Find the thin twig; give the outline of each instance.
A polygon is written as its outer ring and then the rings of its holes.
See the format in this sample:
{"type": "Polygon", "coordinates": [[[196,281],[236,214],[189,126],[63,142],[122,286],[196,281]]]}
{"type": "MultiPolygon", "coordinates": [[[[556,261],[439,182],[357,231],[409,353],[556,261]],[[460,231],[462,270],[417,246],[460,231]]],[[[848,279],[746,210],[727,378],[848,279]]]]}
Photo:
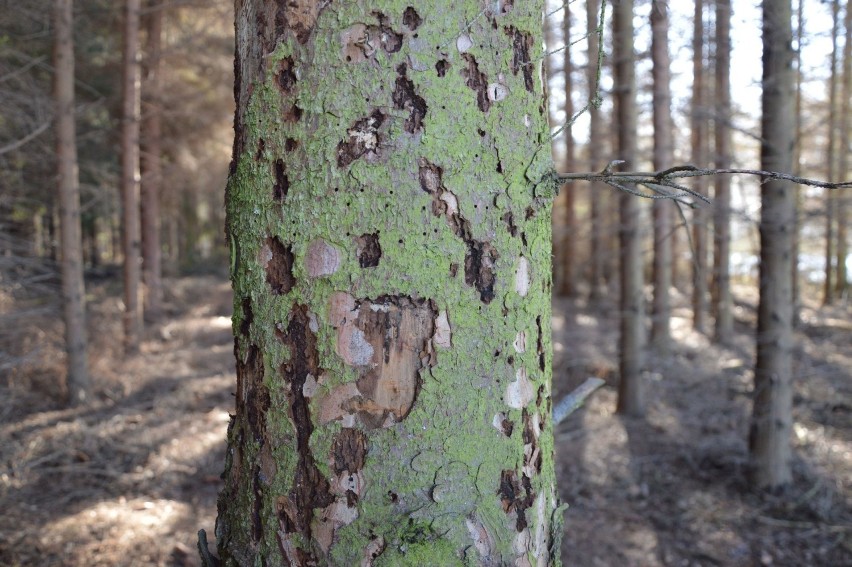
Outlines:
{"type": "Polygon", "coordinates": [[[572,413],[578,409],[592,393],[605,384],[605,381],[599,378],[591,377],[569,394],[560,400],[553,409],[552,416],[554,426],[558,425],[572,413]]]}

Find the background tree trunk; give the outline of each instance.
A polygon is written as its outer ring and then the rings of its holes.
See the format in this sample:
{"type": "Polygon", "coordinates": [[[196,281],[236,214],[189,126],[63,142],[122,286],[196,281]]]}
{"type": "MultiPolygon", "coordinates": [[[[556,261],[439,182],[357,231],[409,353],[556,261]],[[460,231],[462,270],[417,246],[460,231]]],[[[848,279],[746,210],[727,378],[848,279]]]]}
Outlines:
{"type": "MultiPolygon", "coordinates": [[[[724,344],[733,337],[733,324],[732,301],[730,285],[730,175],[716,175],[714,179],[714,280],[714,310],[715,318],[714,331],[715,341],[724,344]]],[[[730,0],[716,0],[716,43],[715,88],[716,116],[714,133],[715,137],[715,168],[730,168],[731,162],[731,135],[729,125],[731,121],[730,62],[730,29],[731,11],[730,0]]]]}
{"type": "MultiPolygon", "coordinates": [[[[776,487],[791,482],[792,374],[792,239],[795,210],[795,193],[791,184],[785,181],[764,179],[762,185],[760,292],[758,318],[753,417],[749,442],[752,468],[752,481],[756,487],[776,487]]],[[[793,119],[795,79],[792,68],[793,57],[790,0],[763,0],[763,83],[761,168],[766,171],[791,172],[794,129],[793,119]]]]}
{"type": "Polygon", "coordinates": [[[140,0],[125,0],[124,45],[122,68],[123,101],[122,108],[121,149],[123,227],[122,244],[124,255],[124,297],[125,309],[123,319],[126,354],[138,351],[142,325],[142,304],[140,300],[140,228],[139,211],[140,189],[139,154],[140,88],[140,74],[138,40],[140,9],[140,0]]]}
{"type": "Polygon", "coordinates": [[[142,88],[143,102],[141,146],[141,228],[143,266],[142,277],[145,286],[144,301],[145,317],[154,321],[160,317],[162,309],[162,283],[160,225],[160,193],[162,182],[161,151],[161,120],[162,106],[160,102],[162,94],[162,83],[160,74],[161,42],[164,7],[159,0],[149,0],[145,24],[146,33],[145,56],[143,60],[143,79],[142,88]]]}
{"type": "MultiPolygon", "coordinates": [[[[707,167],[707,119],[706,96],[704,80],[705,65],[704,56],[704,41],[703,0],[696,0],[694,12],[693,47],[693,90],[691,116],[692,163],[700,167],[707,167]]],[[[693,234],[694,256],[692,260],[693,282],[692,302],[693,306],[693,327],[700,332],[705,332],[706,328],[708,284],[707,271],[708,257],[707,242],[707,224],[708,212],[705,207],[699,207],[693,210],[693,234]]],[[[707,194],[708,183],[704,176],[695,179],[694,189],[702,194],[707,194]]]]}
{"type": "MultiPolygon", "coordinates": [[[[578,237],[578,228],[576,216],[576,188],[574,183],[567,183],[563,186],[565,211],[564,218],[565,236],[561,243],[562,254],[560,259],[561,275],[559,291],[561,295],[572,297],[577,296],[576,244],[578,237]]],[[[572,95],[574,85],[572,80],[573,68],[571,57],[572,52],[570,31],[571,21],[569,4],[567,2],[564,6],[563,35],[565,47],[563,57],[564,84],[566,101],[565,106],[566,119],[568,123],[563,132],[565,143],[564,170],[569,173],[576,170],[574,134],[570,121],[574,114],[572,95]]]]}
{"type": "MultiPolygon", "coordinates": [[[[606,256],[608,252],[605,245],[605,212],[607,208],[606,186],[592,182],[589,186],[591,232],[590,263],[590,299],[595,302],[602,297],[605,291],[604,281],[606,256]]],[[[586,4],[587,26],[588,31],[587,42],[588,63],[587,68],[587,78],[590,101],[599,102],[598,89],[598,63],[599,53],[598,47],[599,35],[592,30],[598,30],[600,2],[596,0],[588,0],[586,4]]],[[[590,171],[596,171],[603,168],[601,149],[604,143],[604,135],[601,118],[601,112],[596,103],[589,107],[589,131],[588,158],[590,171]]]]}
{"type": "MultiPolygon", "coordinates": [[[[653,98],[654,152],[653,167],[657,172],[672,166],[673,151],[670,80],[670,58],[668,44],[668,9],[665,1],[652,0],[650,18],[652,33],[651,53],[653,64],[653,98]]],[[[661,352],[667,352],[670,346],[670,318],[671,314],[670,299],[670,290],[672,282],[672,229],[673,203],[666,200],[655,200],[653,206],[654,229],[653,298],[651,341],[655,349],[661,352]]]]}
{"type": "MultiPolygon", "coordinates": [[[[795,106],[795,135],[793,165],[796,176],[802,176],[803,120],[803,96],[802,87],[804,79],[804,74],[802,68],[802,49],[804,37],[804,0],[797,0],[796,9],[796,83],[795,106]]],[[[794,190],[796,194],[795,230],[793,236],[793,260],[792,267],[793,303],[793,321],[794,327],[799,325],[800,319],[801,296],[800,277],[798,267],[800,252],[803,202],[802,201],[802,186],[797,185],[794,190]]]]}
{"type": "MultiPolygon", "coordinates": [[[[836,148],[837,134],[837,87],[838,79],[837,66],[838,52],[837,39],[840,22],[839,7],[839,0],[832,0],[832,28],[831,33],[832,49],[830,59],[829,92],[829,114],[827,126],[826,179],[830,181],[837,181],[837,152],[836,148]]],[[[825,274],[823,294],[823,300],[826,305],[834,303],[835,281],[836,276],[834,264],[835,258],[835,226],[836,192],[826,190],[825,267],[825,274]]]]}
{"type": "MultiPolygon", "coordinates": [[[[644,317],[643,296],[642,247],[639,216],[641,212],[639,199],[622,191],[619,195],[620,223],[619,227],[620,303],[620,329],[619,360],[620,376],[618,403],[618,411],[628,415],[641,415],[644,411],[641,380],[644,317]]],[[[634,169],[637,144],[637,111],[636,107],[635,58],[633,48],[633,0],[620,0],[613,3],[613,46],[616,124],[618,144],[617,158],[626,162],[620,166],[629,171],[634,169]]]]}
{"type": "MultiPolygon", "coordinates": [[[[852,102],[852,12],[847,1],[845,8],[844,20],[845,38],[842,60],[842,79],[840,121],[840,152],[838,168],[838,176],[847,180],[850,172],[849,167],[849,154],[852,149],[850,142],[850,130],[852,126],[850,119],[850,102],[852,102]]],[[[849,253],[848,232],[848,206],[850,198],[848,190],[837,194],[836,212],[837,216],[836,295],[841,298],[846,296],[848,284],[848,275],[846,267],[846,261],[849,253]]]]}
{"type": "Polygon", "coordinates": [[[86,403],[92,395],[87,365],[87,339],[85,319],[85,294],[83,274],[83,259],[75,120],[73,18],[73,0],[54,0],[53,17],[55,38],[53,55],[54,75],[54,93],[56,108],[56,145],[58,172],[58,190],[60,205],[60,231],[62,296],[67,358],[67,387],[70,404],[86,403]]]}
{"type": "Polygon", "coordinates": [[[236,144],[226,200],[234,292],[237,371],[236,413],[229,428],[229,446],[216,530],[219,551],[226,565],[367,565],[558,564],[561,513],[555,494],[550,415],[550,202],[554,188],[542,181],[552,167],[539,67],[542,57],[541,3],[518,4],[495,12],[469,0],[452,4],[425,2],[404,9],[392,2],[373,2],[368,13],[356,3],[284,3],[256,0],[237,1],[236,144]]]}

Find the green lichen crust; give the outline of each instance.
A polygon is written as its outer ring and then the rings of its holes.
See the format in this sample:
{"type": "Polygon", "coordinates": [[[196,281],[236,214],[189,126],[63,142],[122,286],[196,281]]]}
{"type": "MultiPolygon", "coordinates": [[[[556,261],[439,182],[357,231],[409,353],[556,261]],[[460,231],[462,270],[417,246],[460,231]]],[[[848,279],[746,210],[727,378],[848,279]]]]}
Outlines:
{"type": "Polygon", "coordinates": [[[418,2],[337,2],[296,6],[247,0],[237,3],[238,71],[237,139],[226,201],[235,304],[234,327],[238,375],[236,414],[229,429],[229,447],[216,531],[219,553],[226,565],[558,565],[555,532],[561,531],[552,458],[551,404],[549,144],[540,79],[542,3],[418,2]]]}

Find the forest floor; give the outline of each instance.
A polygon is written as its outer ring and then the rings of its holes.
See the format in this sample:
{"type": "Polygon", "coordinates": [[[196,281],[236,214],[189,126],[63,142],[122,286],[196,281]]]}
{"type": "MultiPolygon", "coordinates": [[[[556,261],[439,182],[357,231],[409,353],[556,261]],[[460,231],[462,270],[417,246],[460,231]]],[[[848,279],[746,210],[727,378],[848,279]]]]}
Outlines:
{"type": "MultiPolygon", "coordinates": [[[[685,297],[673,321],[676,341],[669,356],[648,357],[646,374],[648,411],[644,420],[615,416],[617,314],[612,308],[563,299],[554,300],[554,379],[556,400],[591,375],[609,383],[556,429],[558,481],[562,497],[568,504],[562,553],[567,566],[829,566],[852,565],[852,307],[828,309],[806,306],[795,349],[795,483],[784,495],[756,495],[747,489],[745,475],[756,296],[737,288],[736,331],[729,348],[718,347],[690,329],[685,297]]],[[[231,297],[229,283],[213,276],[172,279],[164,322],[149,329],[139,354],[122,361],[119,289],[114,281],[90,286],[91,364],[96,381],[96,399],[89,408],[65,409],[51,393],[60,370],[61,324],[37,308],[18,327],[16,348],[37,353],[13,367],[0,368],[0,492],[0,566],[197,566],[196,531],[203,527],[212,537],[228,419],[235,381],[230,328],[231,297]]]]}

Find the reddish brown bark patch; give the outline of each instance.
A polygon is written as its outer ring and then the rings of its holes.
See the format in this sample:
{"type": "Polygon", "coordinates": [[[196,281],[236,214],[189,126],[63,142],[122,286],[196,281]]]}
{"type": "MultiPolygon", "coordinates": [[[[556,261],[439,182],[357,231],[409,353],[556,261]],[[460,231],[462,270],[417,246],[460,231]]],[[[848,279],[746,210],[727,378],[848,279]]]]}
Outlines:
{"type": "Polygon", "coordinates": [[[355,122],[352,127],[347,130],[347,137],[337,145],[337,163],[340,168],[347,167],[357,159],[367,156],[377,156],[380,142],[379,130],[385,120],[385,115],[379,110],[374,110],[370,115],[355,122]]]}
{"type": "Polygon", "coordinates": [[[273,294],[278,295],[282,295],[291,291],[295,284],[295,278],[292,271],[293,267],[294,259],[291,248],[285,245],[276,237],[268,237],[265,242],[264,253],[268,256],[265,259],[266,280],[270,287],[273,294]]]}
{"type": "Polygon", "coordinates": [[[500,497],[503,510],[508,514],[514,513],[517,515],[516,520],[516,530],[521,533],[528,525],[525,513],[526,509],[532,506],[534,499],[534,493],[532,489],[530,480],[526,475],[522,475],[520,483],[514,470],[502,470],[497,493],[500,497]]]}
{"type": "Polygon", "coordinates": [[[529,54],[532,47],[533,39],[531,33],[523,32],[512,26],[503,29],[508,37],[512,39],[513,53],[511,65],[513,74],[517,76],[520,71],[523,75],[525,88],[529,92],[534,92],[533,73],[533,67],[531,63],[529,54]]]}
{"type": "Polygon", "coordinates": [[[396,109],[409,111],[409,116],[404,123],[404,127],[405,131],[412,134],[422,129],[424,120],[427,110],[427,105],[425,99],[421,97],[416,93],[413,82],[407,78],[407,66],[403,62],[397,69],[398,76],[395,82],[395,88],[392,94],[392,100],[396,109]]]}
{"type": "Polygon", "coordinates": [[[486,112],[490,109],[491,102],[488,96],[488,81],[486,75],[479,71],[478,64],[474,56],[468,53],[463,53],[462,57],[467,64],[466,68],[462,69],[461,73],[464,78],[467,86],[476,93],[477,105],[482,112],[486,112]]]}
{"type": "Polygon", "coordinates": [[[249,297],[245,297],[241,302],[243,315],[240,325],[240,332],[244,337],[248,337],[250,332],[250,327],[253,321],[253,312],[251,304],[251,300],[249,297]]]}
{"type": "Polygon", "coordinates": [[[314,28],[320,9],[321,3],[315,0],[277,0],[277,9],[275,17],[276,36],[280,38],[289,27],[300,44],[306,44],[314,28]]]}
{"type": "Polygon", "coordinates": [[[378,233],[365,233],[357,238],[356,254],[361,268],[378,267],[382,254],[378,233]]]}
{"type": "Polygon", "coordinates": [[[302,393],[308,375],[319,376],[320,370],[316,336],[310,329],[310,319],[306,305],[295,305],[286,329],[278,328],[276,333],[280,341],[289,349],[290,359],[281,366],[282,379],[288,386],[287,395],[289,416],[294,426],[298,459],[292,487],[288,496],[289,505],[278,506],[283,512],[282,524],[287,532],[297,532],[303,535],[307,540],[311,540],[311,524],[314,508],[325,508],[334,501],[328,481],[317,467],[310,445],[310,439],[313,429],[308,398],[302,393]]]}
{"type": "Polygon", "coordinates": [[[275,181],[273,188],[273,199],[278,202],[283,202],[288,193],[290,185],[289,178],[285,172],[284,162],[279,159],[274,163],[275,181]]]}
{"type": "Polygon", "coordinates": [[[283,117],[285,122],[293,124],[299,122],[303,114],[303,110],[296,105],[297,104],[293,104],[283,112],[283,117]]]}
{"type": "Polygon", "coordinates": [[[436,72],[439,77],[444,77],[448,71],[451,65],[447,60],[441,58],[435,65],[436,72]]]}
{"type": "Polygon", "coordinates": [[[281,61],[279,70],[276,76],[278,87],[284,95],[290,94],[295,86],[297,81],[296,75],[294,71],[294,60],[290,57],[286,57],[281,61]]]}

